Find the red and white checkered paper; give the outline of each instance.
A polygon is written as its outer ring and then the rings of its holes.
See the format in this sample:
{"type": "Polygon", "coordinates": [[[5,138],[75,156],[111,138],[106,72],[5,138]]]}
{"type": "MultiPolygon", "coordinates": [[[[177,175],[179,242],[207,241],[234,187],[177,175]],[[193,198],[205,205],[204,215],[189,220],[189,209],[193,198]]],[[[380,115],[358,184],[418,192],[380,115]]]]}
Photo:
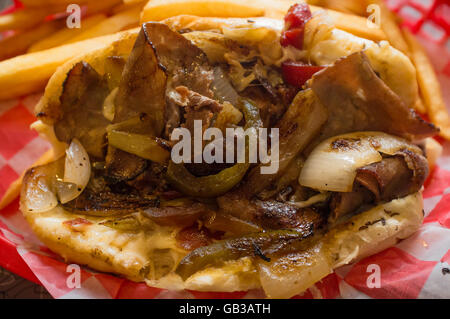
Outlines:
{"type": "MultiPolygon", "coordinates": [[[[450,298],[450,275],[445,269],[450,269],[450,142],[443,142],[444,152],[436,167],[431,173],[426,183],[424,192],[425,216],[424,224],[417,233],[395,246],[352,265],[340,268],[306,291],[300,298],[450,298]],[[371,263],[380,266],[381,280],[380,288],[368,288],[367,281],[372,273],[368,267],[371,263]]],[[[81,288],[69,289],[66,283],[68,277],[67,266],[60,258],[42,245],[32,232],[18,209],[18,198],[13,203],[0,212],[0,265],[28,279],[41,284],[56,298],[262,298],[265,294],[260,290],[229,293],[218,293],[187,291],[170,291],[150,287],[108,274],[98,273],[91,270],[82,268],[81,288]]],[[[38,137],[34,131],[29,130],[29,126],[34,120],[33,109],[41,94],[36,94],[19,99],[0,103],[0,198],[11,183],[49,148],[49,144],[38,137]]],[[[411,30],[419,35],[421,41],[426,47],[438,72],[446,102],[450,108],[450,6],[448,0],[387,0],[388,6],[405,19],[405,23],[411,30]]]]}

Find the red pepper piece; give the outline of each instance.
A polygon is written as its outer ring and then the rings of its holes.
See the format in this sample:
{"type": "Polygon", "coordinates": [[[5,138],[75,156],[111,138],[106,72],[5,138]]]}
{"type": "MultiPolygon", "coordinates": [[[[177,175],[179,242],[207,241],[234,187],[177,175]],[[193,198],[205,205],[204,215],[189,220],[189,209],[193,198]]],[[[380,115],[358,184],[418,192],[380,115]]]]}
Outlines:
{"type": "Polygon", "coordinates": [[[305,24],[312,16],[312,14],[307,3],[301,3],[299,4],[295,4],[290,7],[284,19],[285,21],[285,29],[288,30],[295,28],[303,28],[305,24]]]}
{"type": "Polygon", "coordinates": [[[301,50],[303,46],[304,33],[304,29],[302,28],[295,28],[297,29],[288,30],[283,32],[281,38],[281,45],[285,47],[289,45],[291,45],[301,50]]]}
{"type": "Polygon", "coordinates": [[[311,12],[308,5],[304,3],[296,4],[290,7],[285,17],[285,26],[280,41],[281,45],[285,47],[290,45],[296,48],[301,50],[303,46],[304,32],[304,28],[306,23],[312,16],[311,12]]]}
{"type": "Polygon", "coordinates": [[[282,68],[282,72],[284,80],[288,83],[294,86],[301,88],[306,82],[308,80],[317,72],[323,69],[323,66],[317,66],[307,65],[301,62],[288,61],[283,63],[282,68]]]}

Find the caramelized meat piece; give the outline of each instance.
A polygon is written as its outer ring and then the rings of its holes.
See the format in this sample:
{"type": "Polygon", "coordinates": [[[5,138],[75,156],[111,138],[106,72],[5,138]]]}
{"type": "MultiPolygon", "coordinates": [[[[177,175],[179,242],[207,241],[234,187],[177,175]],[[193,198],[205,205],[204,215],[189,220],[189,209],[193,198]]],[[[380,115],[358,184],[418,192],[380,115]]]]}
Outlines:
{"type": "Polygon", "coordinates": [[[222,110],[222,105],[215,100],[202,95],[191,90],[184,86],[179,86],[174,90],[179,94],[179,98],[177,102],[180,106],[184,107],[185,113],[185,123],[183,126],[189,129],[192,134],[194,133],[194,120],[202,120],[202,131],[206,130],[209,127],[214,116],[222,110]]]}
{"type": "Polygon", "coordinates": [[[372,193],[366,188],[356,183],[352,192],[344,193],[334,193],[331,197],[330,206],[330,213],[331,218],[332,222],[341,216],[356,212],[365,204],[371,203],[374,201],[374,197],[372,193]]]}
{"type": "Polygon", "coordinates": [[[428,164],[426,158],[421,155],[405,150],[398,155],[393,157],[386,158],[379,162],[368,165],[357,170],[355,181],[362,185],[372,192],[377,201],[389,201],[393,199],[402,197],[420,190],[428,174],[428,164]]]}
{"type": "MultiPolygon", "coordinates": [[[[191,132],[192,139],[194,136],[194,121],[200,120],[202,125],[202,133],[211,126],[212,121],[222,109],[222,105],[217,101],[190,90],[184,86],[178,86],[175,90],[177,94],[177,97],[173,99],[175,103],[184,109],[184,114],[185,122],[181,125],[191,132]]],[[[232,165],[225,163],[216,163],[208,164],[203,162],[201,163],[194,163],[186,164],[186,168],[192,173],[197,176],[204,176],[217,173],[232,165]]],[[[194,152],[191,156],[194,157],[194,152]]]]}
{"type": "Polygon", "coordinates": [[[119,123],[142,114],[148,115],[152,124],[145,127],[141,133],[151,133],[158,137],[161,133],[164,126],[165,100],[165,94],[167,77],[164,67],[160,63],[157,57],[147,28],[145,23],[140,32],[133,48],[124,68],[117,95],[115,99],[115,108],[114,123],[119,123]]]}
{"type": "Polygon", "coordinates": [[[82,193],[82,194],[75,199],[67,203],[62,205],[66,209],[74,213],[105,217],[107,216],[118,215],[135,212],[138,210],[156,206],[158,205],[158,200],[154,199],[147,199],[129,193],[125,194],[112,193],[111,191],[105,190],[98,192],[93,191],[87,187],[82,193]]]}
{"type": "Polygon", "coordinates": [[[213,94],[210,88],[213,76],[205,54],[188,40],[178,33],[171,30],[167,25],[158,23],[144,23],[131,54],[126,64],[116,100],[116,113],[114,122],[120,122],[144,113],[150,115],[154,120],[153,127],[155,136],[159,136],[163,131],[165,120],[171,119],[172,129],[177,126],[177,117],[179,117],[179,110],[169,103],[168,111],[172,113],[166,114],[166,96],[170,100],[170,91],[181,85],[185,86],[202,95],[212,98],[213,94]]]}
{"type": "Polygon", "coordinates": [[[148,162],[148,165],[144,172],[143,172],[133,179],[126,181],[127,185],[128,185],[137,190],[141,196],[145,196],[153,193],[156,191],[162,191],[167,188],[167,184],[165,180],[165,174],[167,167],[164,165],[154,162],[148,162]]]}
{"type": "Polygon", "coordinates": [[[106,158],[106,172],[108,176],[112,179],[116,181],[123,181],[132,180],[144,171],[147,167],[148,161],[135,155],[121,150],[111,146],[108,146],[108,152],[106,158]]]}
{"type": "Polygon", "coordinates": [[[186,86],[191,90],[209,98],[213,98],[213,93],[210,88],[213,78],[213,71],[204,52],[190,41],[178,33],[173,31],[166,24],[154,23],[145,23],[144,26],[158,57],[159,63],[167,70],[168,78],[168,88],[175,88],[179,86],[186,86]]]}
{"type": "Polygon", "coordinates": [[[60,114],[54,125],[55,134],[59,140],[69,143],[74,137],[79,140],[90,155],[99,158],[104,158],[104,152],[106,128],[109,122],[102,114],[103,102],[108,93],[108,87],[107,83],[88,63],[81,61],[74,65],[72,69],[68,72],[67,77],[64,82],[60,100],[61,105],[60,110],[60,114]]]}
{"type": "Polygon", "coordinates": [[[317,139],[317,143],[329,137],[357,131],[381,131],[413,140],[420,139],[434,135],[438,132],[434,125],[423,120],[411,109],[406,106],[403,102],[374,72],[364,52],[359,52],[337,61],[334,65],[314,74],[311,84],[311,88],[329,112],[328,120],[317,139]]]}
{"type": "Polygon", "coordinates": [[[331,219],[335,220],[341,216],[351,213],[357,212],[359,208],[365,204],[371,204],[390,201],[419,191],[423,184],[428,174],[428,166],[426,158],[419,154],[407,150],[403,150],[394,156],[385,158],[382,161],[367,165],[357,170],[354,184],[353,191],[348,193],[334,193],[330,203],[331,219]]]}
{"type": "Polygon", "coordinates": [[[167,106],[165,114],[166,127],[165,132],[166,137],[169,137],[173,129],[179,126],[181,119],[181,112],[178,106],[172,98],[173,93],[178,86],[186,86],[191,90],[209,98],[213,98],[213,93],[210,88],[213,78],[213,71],[204,52],[180,34],[171,30],[166,24],[154,23],[145,23],[144,27],[154,49],[160,64],[165,70],[167,75],[167,88],[165,92],[167,106]]]}
{"type": "MultiPolygon", "coordinates": [[[[200,102],[196,96],[211,98],[213,94],[209,87],[212,80],[212,69],[209,65],[205,54],[188,40],[179,34],[169,29],[167,25],[156,23],[145,23],[142,28],[131,54],[126,63],[115,102],[115,110],[114,123],[122,123],[134,118],[143,117],[148,119],[139,124],[140,128],[132,128],[137,133],[159,136],[163,133],[164,127],[172,129],[179,126],[181,113],[179,107],[172,100],[174,88],[181,86],[186,86],[196,94],[192,99],[192,103],[200,102]]],[[[146,161],[136,156],[119,152],[110,147],[107,158],[107,169],[111,176],[119,180],[128,180],[137,176],[145,165],[146,161]]],[[[210,114],[202,109],[200,113],[200,119],[204,120],[210,114]]]]}
{"type": "Polygon", "coordinates": [[[264,201],[253,199],[249,199],[237,192],[232,192],[222,196],[217,199],[220,208],[223,213],[238,217],[266,229],[305,229],[311,227],[320,227],[322,220],[321,215],[310,208],[299,209],[291,204],[274,201],[264,201]]]}
{"type": "Polygon", "coordinates": [[[200,217],[204,214],[211,212],[211,209],[205,205],[201,203],[195,203],[188,206],[177,206],[155,207],[150,207],[144,211],[145,215],[157,223],[163,225],[182,226],[186,226],[191,225],[200,217]]]}

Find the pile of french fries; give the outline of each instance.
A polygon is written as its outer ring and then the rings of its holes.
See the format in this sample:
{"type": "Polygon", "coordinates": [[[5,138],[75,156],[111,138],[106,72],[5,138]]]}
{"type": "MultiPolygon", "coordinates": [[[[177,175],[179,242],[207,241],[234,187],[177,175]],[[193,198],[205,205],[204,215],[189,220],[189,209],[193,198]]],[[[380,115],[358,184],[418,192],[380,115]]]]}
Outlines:
{"type": "MultiPolygon", "coordinates": [[[[21,0],[25,7],[10,14],[0,15],[0,33],[6,31],[13,34],[0,39],[0,100],[13,98],[42,90],[57,67],[78,55],[111,44],[121,37],[121,32],[137,32],[139,24],[148,21],[160,21],[178,15],[192,15],[206,17],[256,17],[261,16],[282,19],[290,6],[303,0],[129,0],[21,0]],[[70,29],[66,26],[67,6],[74,3],[83,8],[81,28],[70,29]]],[[[337,28],[361,37],[375,41],[388,40],[394,47],[408,55],[415,65],[420,89],[420,97],[415,107],[418,112],[429,117],[431,121],[441,129],[440,135],[450,141],[450,119],[442,95],[440,85],[433,68],[423,48],[409,31],[400,27],[397,17],[389,11],[382,0],[306,0],[313,12],[326,9],[337,28]],[[368,21],[367,7],[376,3],[380,9],[381,23],[379,27],[368,21]]],[[[0,208],[17,195],[19,182],[18,186],[0,201],[0,208]]]]}

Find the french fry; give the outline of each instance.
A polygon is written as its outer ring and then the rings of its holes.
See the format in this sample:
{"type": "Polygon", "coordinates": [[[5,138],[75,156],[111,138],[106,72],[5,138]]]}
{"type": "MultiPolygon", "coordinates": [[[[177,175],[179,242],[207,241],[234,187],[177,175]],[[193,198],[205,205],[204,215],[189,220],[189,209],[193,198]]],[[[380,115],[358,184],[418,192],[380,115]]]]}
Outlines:
{"type": "Polygon", "coordinates": [[[440,135],[450,141],[450,118],[444,101],[442,95],[440,84],[433,67],[423,47],[413,35],[407,29],[403,29],[403,34],[409,49],[411,58],[417,70],[417,75],[420,91],[426,107],[428,115],[431,121],[440,128],[440,135]]]}
{"type": "Polygon", "coordinates": [[[123,3],[126,4],[133,4],[141,2],[143,2],[146,0],[123,0],[123,3]]]}
{"type": "Polygon", "coordinates": [[[141,10],[146,3],[146,1],[144,0],[138,0],[140,1],[130,2],[124,2],[116,6],[111,10],[111,14],[113,14],[114,15],[127,10],[135,6],[140,6],[141,10]]]}
{"type": "Polygon", "coordinates": [[[442,145],[439,143],[433,138],[426,138],[424,142],[426,156],[430,170],[432,170],[435,166],[438,158],[442,155],[443,149],[442,145]]]}
{"type": "MultiPolygon", "coordinates": [[[[90,1],[87,5],[87,15],[90,16],[98,13],[102,13],[109,14],[114,7],[118,5],[123,1],[119,0],[100,0],[102,1],[96,0],[88,0],[90,1]]],[[[73,4],[73,0],[71,0],[72,2],[73,4]]]]}
{"type": "MultiPolygon", "coordinates": [[[[0,200],[0,210],[4,208],[12,202],[18,196],[19,196],[23,178],[25,172],[23,172],[19,178],[13,182],[12,182],[3,196],[0,200]]],[[[41,156],[31,167],[42,165],[48,163],[54,159],[54,153],[52,149],[50,149],[41,156]]]]}
{"type": "Polygon", "coordinates": [[[33,52],[40,51],[55,47],[63,44],[73,38],[81,34],[89,29],[94,26],[103,21],[107,18],[105,14],[98,14],[85,18],[81,20],[81,28],[75,28],[71,29],[67,28],[64,28],[53,34],[37,42],[31,46],[28,50],[28,52],[33,52]]]}
{"type": "Polygon", "coordinates": [[[306,0],[308,4],[322,7],[351,14],[355,14],[361,16],[365,16],[367,12],[366,10],[367,6],[367,2],[364,0],[306,0]]]}
{"type": "Polygon", "coordinates": [[[378,5],[380,8],[380,20],[381,28],[387,36],[387,39],[393,47],[399,50],[409,56],[410,52],[409,51],[408,45],[403,37],[402,32],[398,24],[396,15],[388,9],[383,0],[368,0],[370,3],[378,5]]]}
{"type": "Polygon", "coordinates": [[[34,43],[46,37],[60,29],[63,25],[63,21],[55,21],[57,20],[44,23],[37,27],[27,30],[22,31],[14,35],[1,40],[0,41],[0,61],[23,53],[34,43]]]}
{"type": "Polygon", "coordinates": [[[141,22],[152,21],[160,21],[170,17],[183,14],[200,16],[205,17],[250,17],[263,16],[265,11],[262,4],[258,4],[254,2],[246,3],[249,1],[233,0],[151,0],[145,5],[141,18],[141,22]]]}
{"type": "MultiPolygon", "coordinates": [[[[334,10],[326,9],[327,13],[332,19],[336,27],[337,28],[355,35],[364,38],[375,41],[380,41],[388,39],[386,32],[382,29],[377,27],[376,25],[369,21],[365,17],[361,17],[356,15],[339,12],[334,10]],[[367,27],[370,25],[372,27],[367,27]]],[[[310,6],[313,13],[319,10],[324,10],[320,7],[310,6]]]]}
{"type": "MultiPolygon", "coordinates": [[[[26,0],[22,1],[27,9],[28,7],[30,11],[43,10],[47,10],[50,15],[49,8],[57,7],[59,12],[66,12],[68,5],[72,4],[76,4],[82,7],[86,6],[87,10],[86,12],[88,16],[99,13],[108,13],[111,8],[118,5],[123,2],[120,0],[76,0],[78,1],[70,0],[38,0],[40,1],[32,0],[26,0]]],[[[57,11],[52,10],[54,14],[57,11]]]]}
{"type": "Polygon", "coordinates": [[[46,7],[56,5],[68,5],[74,3],[80,4],[84,4],[90,2],[95,2],[97,1],[89,0],[76,0],[78,1],[70,0],[38,0],[40,1],[32,0],[21,0],[21,1],[25,6],[26,7],[34,8],[39,7],[46,7]]]}
{"type": "Polygon", "coordinates": [[[65,42],[66,43],[71,43],[91,38],[105,35],[110,34],[124,30],[133,27],[137,26],[139,23],[141,7],[137,6],[132,8],[128,10],[117,14],[108,18],[101,22],[78,35],[65,42]]]}
{"type": "Polygon", "coordinates": [[[6,60],[0,62],[0,99],[5,99],[14,98],[23,95],[42,90],[50,77],[59,66],[78,55],[97,49],[112,45],[116,41],[125,35],[133,32],[137,34],[138,29],[135,29],[109,35],[95,38],[60,46],[46,50],[22,55],[6,60]]]}
{"type": "Polygon", "coordinates": [[[8,30],[19,29],[26,29],[36,25],[40,22],[42,22],[47,15],[51,14],[47,8],[42,8],[38,9],[23,9],[7,14],[0,16],[0,32],[8,30]]]}

